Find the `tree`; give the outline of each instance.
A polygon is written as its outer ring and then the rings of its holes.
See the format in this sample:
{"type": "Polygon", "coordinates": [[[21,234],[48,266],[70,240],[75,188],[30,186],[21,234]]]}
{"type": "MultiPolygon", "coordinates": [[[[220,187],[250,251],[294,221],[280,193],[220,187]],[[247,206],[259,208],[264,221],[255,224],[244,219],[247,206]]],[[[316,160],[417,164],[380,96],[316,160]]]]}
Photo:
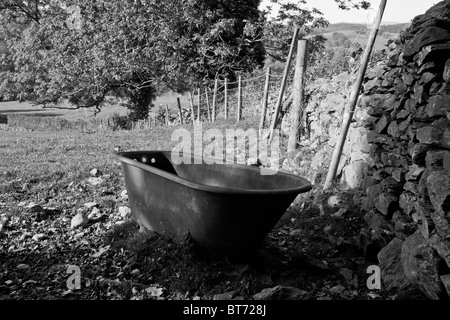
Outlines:
{"type": "MultiPolygon", "coordinates": [[[[247,1],[175,0],[171,1],[153,0],[101,1],[77,0],[81,18],[74,29],[67,9],[71,1],[61,0],[46,13],[34,14],[20,10],[29,22],[19,38],[10,39],[9,48],[14,64],[14,72],[9,72],[9,80],[15,83],[14,89],[21,99],[40,104],[58,104],[66,100],[79,107],[100,107],[110,93],[128,98],[130,109],[140,116],[145,115],[159,85],[167,86],[177,91],[184,90],[194,83],[201,83],[218,76],[231,77],[238,72],[254,68],[262,64],[264,60],[264,51],[261,39],[262,33],[257,22],[260,17],[258,9],[259,0],[247,1]]],[[[16,6],[10,6],[9,13],[17,13],[16,6]]]]}

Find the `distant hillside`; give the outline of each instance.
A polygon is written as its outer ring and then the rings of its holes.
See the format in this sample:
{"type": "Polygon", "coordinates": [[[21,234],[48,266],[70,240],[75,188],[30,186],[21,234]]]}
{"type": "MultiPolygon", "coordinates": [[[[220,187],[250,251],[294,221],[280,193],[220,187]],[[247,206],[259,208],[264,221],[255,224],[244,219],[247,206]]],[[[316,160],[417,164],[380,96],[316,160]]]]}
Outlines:
{"type": "MultiPolygon", "coordinates": [[[[366,28],[366,25],[361,23],[348,23],[342,22],[344,23],[339,23],[331,24],[326,28],[320,28],[313,31],[312,35],[316,35],[325,33],[342,32],[344,33],[348,31],[358,31],[366,28]]],[[[410,22],[406,23],[390,23],[381,25],[380,29],[380,33],[386,32],[395,33],[399,33],[409,27],[411,23],[410,22]]]]}
{"type": "MultiPolygon", "coordinates": [[[[349,23],[337,23],[335,24],[331,24],[326,28],[315,29],[311,35],[323,35],[325,38],[330,39],[332,35],[336,32],[344,34],[351,42],[356,42],[365,45],[368,39],[369,33],[370,33],[365,24],[349,23]]],[[[386,44],[389,39],[394,39],[398,37],[399,33],[409,27],[410,23],[398,23],[396,24],[390,24],[382,25],[378,34],[375,44],[375,50],[381,50],[385,48],[386,44]]]]}

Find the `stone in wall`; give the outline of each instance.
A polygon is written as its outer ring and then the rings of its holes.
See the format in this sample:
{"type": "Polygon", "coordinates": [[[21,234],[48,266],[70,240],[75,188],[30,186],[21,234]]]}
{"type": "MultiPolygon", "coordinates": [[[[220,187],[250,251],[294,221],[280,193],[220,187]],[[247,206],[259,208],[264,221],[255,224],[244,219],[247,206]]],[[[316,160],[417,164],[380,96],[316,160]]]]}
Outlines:
{"type": "Polygon", "coordinates": [[[395,290],[400,291],[409,289],[412,285],[407,278],[404,272],[402,263],[401,258],[402,247],[403,241],[397,238],[395,238],[385,247],[378,252],[379,267],[380,265],[382,280],[382,286],[383,290],[395,290]]]}
{"type": "Polygon", "coordinates": [[[450,175],[443,170],[432,172],[427,178],[427,187],[430,200],[434,207],[436,211],[440,213],[444,218],[450,218],[450,175]]]}
{"type": "Polygon", "coordinates": [[[440,279],[439,269],[444,261],[434,248],[428,244],[426,240],[422,237],[420,233],[415,233],[406,239],[402,244],[401,257],[404,272],[409,282],[417,286],[430,298],[435,300],[448,298],[445,288],[440,279]]]}

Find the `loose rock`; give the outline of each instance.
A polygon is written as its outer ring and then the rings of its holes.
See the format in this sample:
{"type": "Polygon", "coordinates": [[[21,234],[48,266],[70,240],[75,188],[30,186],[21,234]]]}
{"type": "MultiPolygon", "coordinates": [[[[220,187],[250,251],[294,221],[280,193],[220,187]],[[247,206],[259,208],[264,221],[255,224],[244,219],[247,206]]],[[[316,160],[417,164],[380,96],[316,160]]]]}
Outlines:
{"type": "Polygon", "coordinates": [[[71,219],[71,228],[74,229],[80,227],[86,226],[89,222],[89,219],[85,213],[81,212],[77,214],[71,219]]]}
{"type": "Polygon", "coordinates": [[[309,294],[309,292],[294,287],[290,287],[279,285],[272,288],[268,288],[263,290],[259,293],[256,294],[252,297],[256,300],[298,300],[305,299],[309,294]]]}
{"type": "Polygon", "coordinates": [[[102,175],[102,173],[99,169],[95,168],[90,171],[90,175],[93,177],[98,177],[102,175]]]}
{"type": "Polygon", "coordinates": [[[121,206],[120,208],[119,206],[118,212],[119,210],[119,215],[123,218],[125,218],[131,214],[131,210],[130,208],[125,206],[121,206]]]}

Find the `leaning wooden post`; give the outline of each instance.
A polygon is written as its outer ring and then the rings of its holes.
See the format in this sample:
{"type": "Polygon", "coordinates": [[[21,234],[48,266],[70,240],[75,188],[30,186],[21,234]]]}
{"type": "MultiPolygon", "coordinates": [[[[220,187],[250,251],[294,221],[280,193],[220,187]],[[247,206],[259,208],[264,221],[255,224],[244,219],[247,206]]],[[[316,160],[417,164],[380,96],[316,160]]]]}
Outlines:
{"type": "Polygon", "coordinates": [[[349,101],[346,107],[346,111],[343,117],[341,131],[339,138],[335,146],[326,180],[324,186],[325,191],[330,187],[335,177],[346,138],[352,119],[353,115],[358,99],[361,87],[373,47],[375,42],[385,8],[387,0],[381,0],[378,12],[372,29],[362,58],[358,76],[353,86],[349,101]]]}
{"type": "Polygon", "coordinates": [[[191,109],[191,114],[192,122],[195,123],[195,116],[194,107],[192,94],[193,93],[189,92],[189,96],[191,109]]]}
{"type": "Polygon", "coordinates": [[[287,79],[289,71],[293,53],[297,39],[299,31],[299,27],[295,27],[293,36],[285,68],[281,86],[277,102],[275,107],[275,111],[273,116],[272,123],[270,130],[269,143],[271,143],[273,138],[273,133],[276,125],[279,112],[281,107],[283,96],[286,86],[287,79]]]}
{"type": "Polygon", "coordinates": [[[209,123],[210,121],[211,123],[211,117],[209,101],[208,93],[208,89],[209,88],[205,87],[206,104],[206,109],[209,123]]]}
{"type": "Polygon", "coordinates": [[[169,111],[168,104],[165,105],[166,113],[166,125],[169,125],[169,111]]]}
{"type": "Polygon", "coordinates": [[[197,91],[198,96],[197,99],[198,108],[197,111],[197,120],[199,124],[201,120],[201,91],[200,87],[197,91]]]}
{"type": "Polygon", "coordinates": [[[225,78],[224,83],[224,116],[225,120],[227,119],[228,107],[228,82],[227,78],[225,78]]]}
{"type": "Polygon", "coordinates": [[[304,90],[304,79],[307,62],[307,40],[298,40],[297,50],[296,65],[295,71],[294,84],[293,101],[291,113],[291,124],[287,151],[289,153],[297,149],[299,142],[301,131],[301,123],[303,110],[304,90]]]}
{"type": "Polygon", "coordinates": [[[242,100],[242,82],[241,75],[239,75],[238,78],[238,84],[237,101],[237,122],[239,122],[241,118],[242,100]]]}
{"type": "Polygon", "coordinates": [[[271,70],[269,66],[267,69],[266,76],[264,91],[263,98],[261,118],[259,127],[260,131],[263,129],[265,120],[266,113],[268,102],[268,97],[270,81],[270,74],[271,70]]]}
{"type": "Polygon", "coordinates": [[[183,125],[184,123],[183,118],[181,104],[180,99],[181,98],[177,97],[177,102],[179,114],[180,119],[180,123],[183,125]]]}
{"type": "Polygon", "coordinates": [[[213,96],[212,109],[212,122],[215,122],[216,108],[216,102],[218,87],[218,78],[216,78],[215,81],[213,96]]]}

